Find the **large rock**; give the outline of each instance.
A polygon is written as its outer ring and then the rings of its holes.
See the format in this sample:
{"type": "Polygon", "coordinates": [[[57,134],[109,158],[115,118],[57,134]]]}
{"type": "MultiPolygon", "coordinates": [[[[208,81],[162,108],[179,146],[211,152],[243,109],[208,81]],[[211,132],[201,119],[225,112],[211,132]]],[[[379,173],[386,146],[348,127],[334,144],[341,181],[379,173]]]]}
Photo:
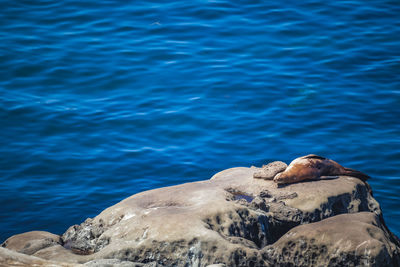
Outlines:
{"type": "Polygon", "coordinates": [[[77,267],[81,266],[84,267],[84,265],[69,263],[56,261],[51,261],[42,259],[37,257],[31,256],[8,249],[0,247],[0,266],[16,266],[21,267],[44,266],[48,266],[71,267],[77,267]]]}
{"type": "MultiPolygon", "coordinates": [[[[253,167],[228,169],[213,176],[210,180],[157,189],[136,194],[105,210],[93,219],[88,219],[80,225],[71,226],[62,236],[60,242],[55,242],[38,250],[28,251],[34,256],[48,260],[57,260],[62,262],[91,264],[109,259],[120,261],[120,266],[128,266],[129,262],[135,263],[152,264],[156,266],[206,266],[212,264],[224,264],[228,266],[272,266],[276,263],[290,265],[307,265],[311,263],[322,265],[330,264],[339,266],[346,260],[355,265],[362,265],[367,261],[376,264],[398,264],[399,246],[400,242],[385,226],[379,205],[369,192],[369,187],[359,179],[345,176],[335,177],[324,177],[317,181],[311,181],[279,187],[272,181],[253,178],[253,174],[261,170],[253,167]],[[361,225],[358,235],[346,235],[352,229],[343,227],[347,219],[353,225],[361,225]],[[287,257],[279,256],[287,245],[293,247],[287,257]],[[325,256],[333,251],[345,254],[334,259],[325,256]],[[305,232],[305,247],[295,238],[305,232]],[[340,233],[341,243],[333,243],[335,233],[340,233]],[[338,250],[342,243],[352,245],[345,245],[347,250],[338,250]],[[305,260],[290,261],[291,257],[305,260]],[[309,254],[314,256],[307,258],[309,254]]],[[[20,249],[24,245],[10,246],[13,236],[2,245],[7,248],[26,253],[20,249]]]]}
{"type": "Polygon", "coordinates": [[[263,248],[263,256],[271,265],[278,266],[345,266],[349,265],[360,266],[398,266],[400,260],[398,247],[391,240],[390,233],[387,232],[376,214],[369,212],[358,212],[360,213],[343,214],[328,218],[319,222],[312,223],[299,226],[292,229],[272,245],[263,248]]]}
{"type": "Polygon", "coordinates": [[[7,248],[24,254],[31,255],[42,249],[56,245],[62,243],[60,236],[48,232],[42,231],[31,231],[33,232],[28,232],[21,234],[15,235],[7,239],[2,245],[2,246],[7,248]]]}

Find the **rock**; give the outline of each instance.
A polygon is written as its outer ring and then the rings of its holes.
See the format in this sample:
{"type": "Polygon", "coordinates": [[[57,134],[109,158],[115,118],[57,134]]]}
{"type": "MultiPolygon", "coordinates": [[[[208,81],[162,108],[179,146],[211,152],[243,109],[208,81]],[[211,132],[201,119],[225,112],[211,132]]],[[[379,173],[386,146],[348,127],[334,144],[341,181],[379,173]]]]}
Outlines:
{"type": "Polygon", "coordinates": [[[38,251],[34,254],[32,255],[34,256],[49,260],[54,259],[61,262],[82,263],[88,262],[89,261],[93,259],[84,255],[74,253],[75,251],[66,248],[60,245],[56,245],[54,246],[48,247],[38,251]]]}
{"type": "Polygon", "coordinates": [[[8,266],[29,267],[33,266],[38,267],[42,266],[45,267],[53,266],[66,267],[76,267],[83,266],[85,265],[62,262],[56,261],[50,261],[42,259],[37,257],[31,256],[1,247],[0,248],[0,266],[8,266]]]}
{"type": "Polygon", "coordinates": [[[73,225],[63,234],[62,238],[65,242],[64,247],[71,250],[75,253],[84,255],[89,254],[96,252],[100,249],[108,244],[108,240],[99,238],[104,231],[105,231],[103,223],[101,219],[97,224],[93,225],[92,223],[92,219],[88,218],[85,222],[80,225],[73,225]]]}
{"type": "Polygon", "coordinates": [[[15,235],[7,239],[1,246],[24,254],[31,255],[38,251],[48,247],[56,245],[61,243],[61,238],[58,236],[48,232],[40,231],[31,231],[33,232],[28,232],[21,234],[15,235]]]}
{"type": "Polygon", "coordinates": [[[255,178],[263,179],[268,180],[273,180],[273,179],[276,175],[277,174],[284,171],[287,167],[287,164],[281,161],[275,161],[263,166],[261,170],[254,173],[253,176],[255,178]]]}
{"type": "MultiPolygon", "coordinates": [[[[288,234],[294,232],[293,243],[299,233],[305,231],[311,238],[313,229],[323,229],[314,233],[314,239],[323,238],[322,231],[340,232],[344,223],[340,216],[355,215],[354,223],[376,230],[370,235],[384,243],[373,256],[363,255],[373,262],[384,263],[389,262],[396,263],[400,242],[385,226],[379,205],[369,192],[366,184],[359,179],[345,176],[322,178],[318,180],[278,187],[272,180],[252,179],[258,168],[234,168],[217,173],[210,180],[157,189],[136,194],[105,210],[94,218],[69,228],[62,236],[60,242],[36,251],[32,255],[47,260],[74,263],[122,266],[128,264],[156,264],[153,266],[202,266],[221,264],[228,266],[272,266],[277,263],[292,265],[296,264],[278,256],[288,242],[288,234]],[[368,220],[359,214],[368,214],[368,220]]],[[[305,250],[297,253],[326,253],[322,248],[331,244],[319,239],[316,251],[312,245],[298,248],[305,250]]],[[[18,251],[24,245],[23,241],[19,246],[2,245],[18,251]]],[[[346,234],[342,234],[344,242],[353,242],[351,238],[346,241],[346,234]]],[[[356,264],[365,262],[349,257],[356,264]]],[[[315,258],[324,263],[322,255],[315,258]]],[[[363,235],[363,242],[367,239],[367,235],[363,235]]],[[[372,253],[369,249],[364,253],[372,253]]],[[[364,251],[356,251],[362,255],[364,251]]],[[[32,242],[28,239],[25,244],[32,242]]]]}
{"type": "Polygon", "coordinates": [[[128,261],[123,261],[116,259],[96,259],[98,260],[93,260],[84,264],[85,267],[155,267],[159,266],[156,262],[144,264],[142,263],[136,263],[128,261]]]}
{"type": "Polygon", "coordinates": [[[283,236],[274,244],[263,248],[263,256],[271,265],[278,266],[346,266],[350,263],[355,266],[399,266],[400,260],[399,249],[397,245],[390,241],[390,234],[384,230],[379,218],[376,214],[369,212],[358,212],[360,213],[344,214],[339,215],[317,222],[299,226],[292,229],[283,236]]]}
{"type": "Polygon", "coordinates": [[[69,263],[60,261],[56,259],[53,261],[45,260],[41,258],[20,253],[6,248],[0,247],[0,266],[16,266],[23,267],[40,266],[47,267],[51,266],[64,267],[120,267],[157,267],[161,266],[154,262],[145,264],[143,263],[138,263],[127,261],[123,261],[115,259],[101,259],[90,261],[84,264],[69,263]]]}

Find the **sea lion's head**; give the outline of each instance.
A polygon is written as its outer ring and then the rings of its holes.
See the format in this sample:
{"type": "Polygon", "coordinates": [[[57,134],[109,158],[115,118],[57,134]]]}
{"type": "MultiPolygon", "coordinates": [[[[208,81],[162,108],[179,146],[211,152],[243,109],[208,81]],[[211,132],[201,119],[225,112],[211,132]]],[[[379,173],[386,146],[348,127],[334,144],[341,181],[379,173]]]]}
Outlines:
{"type": "Polygon", "coordinates": [[[293,183],[298,181],[302,179],[300,179],[295,175],[284,171],[284,172],[279,173],[274,177],[273,181],[278,184],[284,184],[293,183]]]}

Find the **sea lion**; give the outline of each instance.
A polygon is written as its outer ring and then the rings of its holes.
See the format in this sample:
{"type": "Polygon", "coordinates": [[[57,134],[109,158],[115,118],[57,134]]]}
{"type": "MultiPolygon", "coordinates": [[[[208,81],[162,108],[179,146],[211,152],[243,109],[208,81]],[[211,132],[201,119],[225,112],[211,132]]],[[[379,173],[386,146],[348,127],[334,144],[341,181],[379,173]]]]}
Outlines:
{"type": "Polygon", "coordinates": [[[275,176],[279,173],[284,171],[287,167],[287,164],[281,161],[276,161],[272,162],[267,164],[268,165],[263,165],[261,170],[256,172],[253,174],[253,178],[269,180],[273,180],[275,176]]]}
{"type": "Polygon", "coordinates": [[[335,176],[342,175],[356,177],[360,179],[364,182],[371,177],[359,171],[341,166],[341,165],[334,161],[323,157],[312,154],[306,156],[300,157],[292,161],[286,169],[286,170],[282,172],[277,174],[274,178],[274,182],[278,184],[284,184],[293,183],[306,180],[311,180],[320,178],[322,176],[335,176]]]}

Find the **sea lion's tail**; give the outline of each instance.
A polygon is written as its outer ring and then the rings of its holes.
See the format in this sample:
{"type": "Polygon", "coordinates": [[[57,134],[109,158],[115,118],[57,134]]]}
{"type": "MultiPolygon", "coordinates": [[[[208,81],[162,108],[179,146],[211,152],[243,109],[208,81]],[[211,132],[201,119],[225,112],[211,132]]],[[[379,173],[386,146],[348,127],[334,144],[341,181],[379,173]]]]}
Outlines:
{"type": "Polygon", "coordinates": [[[355,177],[361,179],[363,181],[365,181],[369,179],[371,177],[359,171],[349,168],[344,168],[345,170],[345,175],[355,177]]]}

